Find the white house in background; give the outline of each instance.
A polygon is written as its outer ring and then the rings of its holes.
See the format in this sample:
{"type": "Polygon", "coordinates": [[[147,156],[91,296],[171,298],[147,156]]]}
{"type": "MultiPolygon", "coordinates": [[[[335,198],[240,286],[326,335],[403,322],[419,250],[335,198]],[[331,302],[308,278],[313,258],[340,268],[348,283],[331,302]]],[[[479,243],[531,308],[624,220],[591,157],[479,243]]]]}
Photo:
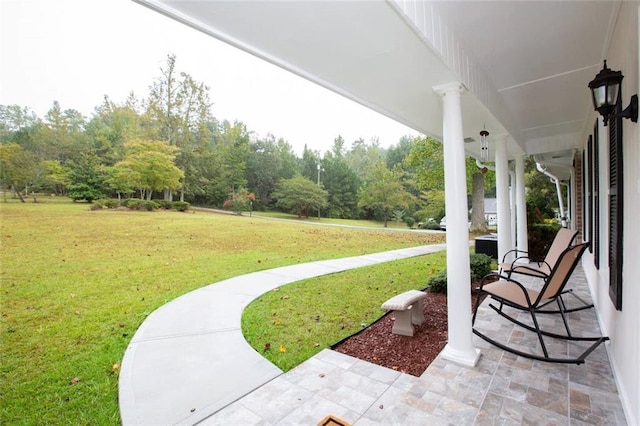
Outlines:
{"type": "MultiPolygon", "coordinates": [[[[497,199],[493,198],[484,200],[484,211],[485,221],[487,225],[492,227],[497,225],[497,199]]],[[[446,230],[447,223],[446,216],[443,216],[439,224],[441,230],[446,230]]],[[[471,227],[471,222],[468,222],[468,227],[471,227]]]]}
{"type": "Polygon", "coordinates": [[[479,131],[489,130],[489,154],[495,165],[497,189],[498,252],[500,256],[513,246],[526,251],[526,208],[524,200],[524,156],[534,156],[542,171],[569,185],[571,197],[568,208],[573,225],[592,246],[581,262],[595,302],[601,328],[611,339],[607,346],[628,423],[636,426],[640,420],[640,220],[640,132],[638,123],[620,118],[611,119],[607,127],[594,109],[588,84],[601,69],[604,62],[624,75],[620,97],[624,109],[639,90],[639,3],[635,1],[531,1],[515,2],[391,0],[368,1],[234,2],[160,0],[137,0],[144,5],[316,83],[443,142],[445,161],[448,275],[449,289],[449,341],[441,356],[466,365],[475,365],[480,352],[473,347],[468,289],[469,275],[468,262],[460,261],[469,255],[464,156],[481,157],[479,131]],[[512,208],[509,196],[510,177],[515,196],[512,208]]]}
{"type": "Polygon", "coordinates": [[[485,220],[487,225],[492,227],[497,225],[497,199],[493,198],[485,198],[484,203],[484,210],[485,220]]]}

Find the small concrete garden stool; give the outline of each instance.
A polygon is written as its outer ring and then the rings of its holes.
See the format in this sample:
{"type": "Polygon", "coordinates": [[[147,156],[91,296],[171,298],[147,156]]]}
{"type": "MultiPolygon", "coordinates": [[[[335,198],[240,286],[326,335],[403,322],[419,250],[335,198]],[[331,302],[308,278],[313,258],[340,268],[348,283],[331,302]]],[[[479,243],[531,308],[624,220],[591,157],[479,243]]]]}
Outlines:
{"type": "Polygon", "coordinates": [[[414,336],[414,324],[419,325],[425,323],[421,301],[428,295],[424,291],[410,290],[393,297],[385,302],[381,307],[388,311],[395,311],[395,321],[392,329],[392,333],[407,336],[414,336]]]}

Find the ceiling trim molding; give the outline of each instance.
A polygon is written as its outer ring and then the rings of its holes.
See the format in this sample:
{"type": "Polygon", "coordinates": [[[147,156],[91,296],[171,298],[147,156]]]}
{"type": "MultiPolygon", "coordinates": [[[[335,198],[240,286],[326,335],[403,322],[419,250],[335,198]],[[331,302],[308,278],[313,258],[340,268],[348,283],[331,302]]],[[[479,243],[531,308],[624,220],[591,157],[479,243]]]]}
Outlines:
{"type": "Polygon", "coordinates": [[[512,136],[516,142],[524,143],[524,138],[512,115],[504,105],[498,92],[477,62],[463,47],[455,33],[451,31],[446,21],[438,12],[433,2],[421,2],[401,0],[386,0],[418,35],[428,47],[438,55],[442,61],[459,79],[468,89],[504,127],[512,136]]]}

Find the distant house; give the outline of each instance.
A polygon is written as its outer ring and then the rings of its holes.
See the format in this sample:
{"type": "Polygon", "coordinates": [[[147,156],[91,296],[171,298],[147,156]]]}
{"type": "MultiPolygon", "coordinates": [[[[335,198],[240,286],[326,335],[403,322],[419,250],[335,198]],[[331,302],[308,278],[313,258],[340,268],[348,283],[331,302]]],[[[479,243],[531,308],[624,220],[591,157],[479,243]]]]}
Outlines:
{"type": "Polygon", "coordinates": [[[497,198],[485,198],[484,203],[484,209],[485,221],[488,226],[497,226],[497,198]]]}
{"type": "MultiPolygon", "coordinates": [[[[497,198],[485,198],[484,203],[484,211],[485,221],[487,226],[497,226],[497,198]]],[[[441,230],[446,230],[446,215],[441,220],[439,225],[441,230]]],[[[469,226],[472,224],[469,222],[469,226]]]]}

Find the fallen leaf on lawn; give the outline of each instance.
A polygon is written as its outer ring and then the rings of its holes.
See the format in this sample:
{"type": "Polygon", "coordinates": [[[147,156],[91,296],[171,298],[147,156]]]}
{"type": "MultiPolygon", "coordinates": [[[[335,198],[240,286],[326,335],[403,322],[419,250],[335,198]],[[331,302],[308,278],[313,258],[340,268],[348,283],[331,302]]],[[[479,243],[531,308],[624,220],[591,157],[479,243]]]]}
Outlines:
{"type": "Polygon", "coordinates": [[[289,297],[288,295],[284,295],[286,296],[282,296],[281,299],[285,300],[290,298],[289,297]]]}
{"type": "Polygon", "coordinates": [[[320,345],[320,343],[314,343],[314,347],[319,347],[320,345]]]}
{"type": "Polygon", "coordinates": [[[277,320],[276,320],[272,322],[274,323],[273,324],[277,326],[281,325],[281,322],[277,320]]]}
{"type": "Polygon", "coordinates": [[[80,378],[78,377],[73,377],[75,378],[71,379],[70,384],[73,385],[79,382],[80,380],[80,378]]]}
{"type": "Polygon", "coordinates": [[[279,291],[279,288],[277,287],[272,290],[272,291],[276,292],[279,291]]]}
{"type": "Polygon", "coordinates": [[[265,343],[264,347],[264,351],[267,351],[271,349],[271,345],[268,341],[267,343],[265,343]]]}
{"type": "Polygon", "coordinates": [[[283,353],[286,352],[287,349],[285,345],[280,345],[279,350],[279,351],[283,353]]]}
{"type": "Polygon", "coordinates": [[[120,363],[115,363],[112,368],[114,371],[120,369],[121,365],[120,363]]]}

